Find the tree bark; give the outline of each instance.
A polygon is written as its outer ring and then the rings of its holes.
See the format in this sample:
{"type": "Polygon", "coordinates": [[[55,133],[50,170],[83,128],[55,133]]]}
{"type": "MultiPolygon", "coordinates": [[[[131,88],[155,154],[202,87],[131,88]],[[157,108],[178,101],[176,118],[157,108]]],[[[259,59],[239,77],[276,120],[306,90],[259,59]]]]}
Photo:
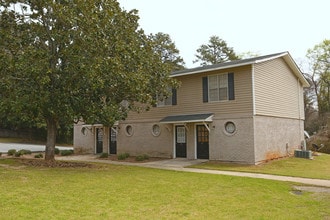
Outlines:
{"type": "Polygon", "coordinates": [[[48,118],[46,119],[47,127],[47,139],[45,153],[45,160],[48,161],[55,161],[55,147],[56,141],[57,125],[57,121],[53,118],[48,118]]]}

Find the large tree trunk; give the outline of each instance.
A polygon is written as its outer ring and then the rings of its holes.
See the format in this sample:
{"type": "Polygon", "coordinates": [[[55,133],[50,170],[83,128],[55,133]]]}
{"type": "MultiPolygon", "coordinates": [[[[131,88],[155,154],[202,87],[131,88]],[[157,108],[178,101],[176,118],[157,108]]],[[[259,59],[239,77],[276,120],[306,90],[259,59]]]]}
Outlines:
{"type": "Polygon", "coordinates": [[[57,121],[53,118],[48,118],[46,119],[47,127],[47,139],[45,153],[45,160],[48,161],[55,161],[55,147],[56,141],[57,125],[57,121]]]}

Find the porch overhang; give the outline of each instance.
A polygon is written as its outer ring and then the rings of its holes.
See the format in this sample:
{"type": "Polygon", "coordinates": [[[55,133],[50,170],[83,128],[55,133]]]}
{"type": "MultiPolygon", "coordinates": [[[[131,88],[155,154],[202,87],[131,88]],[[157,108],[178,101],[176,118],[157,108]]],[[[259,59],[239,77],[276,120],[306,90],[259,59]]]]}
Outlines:
{"type": "MultiPolygon", "coordinates": [[[[104,125],[99,123],[95,123],[97,124],[82,124],[82,127],[90,128],[95,127],[104,127],[104,125]]],[[[117,121],[112,125],[114,126],[118,126],[119,125],[119,121],[117,121]]]]}
{"type": "Polygon", "coordinates": [[[182,115],[178,115],[168,116],[162,119],[159,123],[168,124],[181,124],[192,123],[196,123],[200,122],[201,123],[212,122],[213,120],[213,113],[208,113],[204,114],[200,114],[182,115]]]}

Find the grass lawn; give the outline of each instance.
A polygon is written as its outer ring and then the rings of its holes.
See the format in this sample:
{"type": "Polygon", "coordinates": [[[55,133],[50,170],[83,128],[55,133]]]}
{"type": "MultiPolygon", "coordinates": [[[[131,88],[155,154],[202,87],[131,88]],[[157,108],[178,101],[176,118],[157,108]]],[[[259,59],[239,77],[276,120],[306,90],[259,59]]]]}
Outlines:
{"type": "Polygon", "coordinates": [[[212,161],[205,163],[193,166],[191,166],[195,168],[208,169],[218,170],[235,171],[245,172],[262,173],[279,175],[290,176],[311,178],[326,179],[330,180],[330,154],[322,154],[319,156],[314,156],[313,160],[298,158],[293,157],[270,161],[270,162],[258,165],[247,165],[231,164],[212,161]]]}
{"type": "Polygon", "coordinates": [[[292,183],[258,179],[170,171],[127,166],[118,166],[106,164],[95,164],[91,167],[69,168],[34,167],[23,165],[14,159],[0,159],[0,219],[326,219],[330,218],[330,193],[313,193],[303,192],[300,196],[292,193],[292,183]]]}

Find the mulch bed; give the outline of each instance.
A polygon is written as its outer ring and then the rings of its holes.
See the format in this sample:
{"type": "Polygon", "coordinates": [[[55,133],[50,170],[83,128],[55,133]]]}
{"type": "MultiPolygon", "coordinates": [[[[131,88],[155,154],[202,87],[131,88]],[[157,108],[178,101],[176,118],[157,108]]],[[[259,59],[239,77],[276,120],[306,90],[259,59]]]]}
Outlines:
{"type": "Polygon", "coordinates": [[[43,158],[34,158],[30,155],[26,155],[19,157],[7,156],[3,156],[3,154],[0,158],[1,159],[13,159],[17,161],[21,164],[25,166],[36,167],[48,167],[57,168],[55,167],[62,168],[83,168],[81,167],[91,168],[96,166],[90,163],[81,162],[71,161],[62,161],[58,160],[52,161],[47,161],[43,158]]]}
{"type": "Polygon", "coordinates": [[[85,167],[90,168],[94,165],[88,163],[80,162],[59,161],[47,161],[43,159],[17,159],[19,160],[21,164],[28,166],[39,167],[51,167],[56,168],[54,167],[69,168],[78,168],[85,167]]]}
{"type": "Polygon", "coordinates": [[[119,160],[118,157],[118,155],[111,155],[107,158],[99,158],[97,159],[104,160],[108,160],[120,162],[124,162],[137,163],[143,163],[155,161],[166,160],[169,158],[148,157],[150,158],[140,161],[136,160],[136,157],[132,156],[130,156],[127,158],[123,160],[119,160]]]}
{"type": "MultiPolygon", "coordinates": [[[[44,158],[34,158],[35,153],[30,154],[32,155],[23,155],[20,157],[8,156],[4,153],[0,158],[13,158],[20,162],[22,165],[36,167],[55,167],[53,168],[59,167],[76,168],[85,167],[90,168],[97,165],[91,163],[85,162],[71,161],[67,161],[57,160],[60,158],[66,156],[55,156],[55,161],[47,161],[46,162],[44,158]]],[[[151,157],[142,161],[137,161],[135,156],[130,156],[127,158],[123,160],[118,160],[118,155],[109,155],[109,157],[107,158],[95,158],[98,160],[107,160],[119,162],[139,163],[143,163],[162,160],[166,160],[166,158],[163,158],[151,157]]],[[[69,156],[73,156],[75,155],[71,155],[69,156]]]]}

